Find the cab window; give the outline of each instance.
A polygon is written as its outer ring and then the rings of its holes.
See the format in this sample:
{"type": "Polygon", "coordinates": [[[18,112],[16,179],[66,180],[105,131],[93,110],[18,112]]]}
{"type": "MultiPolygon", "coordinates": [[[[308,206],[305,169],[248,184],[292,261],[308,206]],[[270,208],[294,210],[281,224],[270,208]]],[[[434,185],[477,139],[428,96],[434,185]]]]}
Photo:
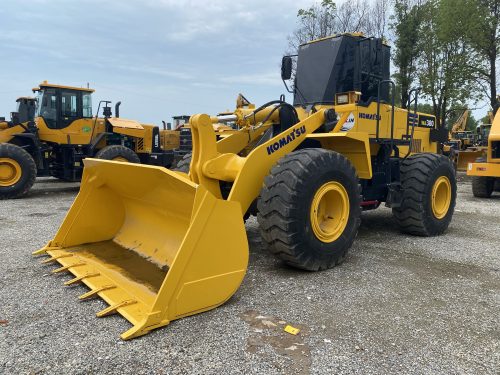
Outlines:
{"type": "Polygon", "coordinates": [[[92,114],[92,102],[91,93],[85,93],[85,91],[82,95],[83,113],[83,117],[89,118],[93,117],[92,114]]]}
{"type": "Polygon", "coordinates": [[[61,96],[61,113],[63,117],[77,117],[78,115],[77,97],[77,93],[75,92],[62,91],[61,96]]]}
{"type": "Polygon", "coordinates": [[[37,115],[43,117],[46,123],[49,128],[55,128],[57,120],[57,98],[56,91],[52,89],[47,89],[39,92],[38,102],[37,115]]]}

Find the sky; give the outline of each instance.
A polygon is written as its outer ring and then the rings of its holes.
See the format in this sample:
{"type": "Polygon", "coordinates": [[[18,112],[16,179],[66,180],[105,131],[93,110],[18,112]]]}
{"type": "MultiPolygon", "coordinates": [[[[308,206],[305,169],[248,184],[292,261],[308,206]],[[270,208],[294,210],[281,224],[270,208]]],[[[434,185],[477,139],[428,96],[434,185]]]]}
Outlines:
{"type": "Polygon", "coordinates": [[[285,91],[280,76],[281,57],[287,46],[287,37],[296,26],[297,9],[310,5],[312,0],[253,0],[249,2],[233,0],[186,1],[172,0],[1,0],[0,15],[0,116],[9,117],[10,112],[15,110],[15,98],[31,94],[31,89],[46,79],[51,83],[83,87],[89,86],[96,90],[93,100],[95,112],[99,100],[121,101],[121,116],[146,123],[161,124],[161,120],[171,121],[173,115],[203,113],[214,114],[234,108],[237,95],[241,92],[254,103],[259,104],[278,98],[285,91]]]}
{"type": "MultiPolygon", "coordinates": [[[[173,115],[204,113],[213,114],[234,109],[237,93],[242,93],[252,102],[258,105],[277,98],[285,92],[288,102],[293,98],[286,92],[280,77],[281,58],[287,47],[287,37],[297,27],[297,10],[311,5],[314,0],[185,0],[0,0],[0,115],[9,118],[10,112],[15,110],[15,98],[32,94],[30,90],[46,79],[51,83],[81,87],[89,86],[94,89],[94,114],[100,100],[121,101],[120,116],[144,122],[160,125],[162,120],[170,122],[173,115]]],[[[484,117],[488,104],[481,102],[473,113],[476,118],[484,117]]]]}

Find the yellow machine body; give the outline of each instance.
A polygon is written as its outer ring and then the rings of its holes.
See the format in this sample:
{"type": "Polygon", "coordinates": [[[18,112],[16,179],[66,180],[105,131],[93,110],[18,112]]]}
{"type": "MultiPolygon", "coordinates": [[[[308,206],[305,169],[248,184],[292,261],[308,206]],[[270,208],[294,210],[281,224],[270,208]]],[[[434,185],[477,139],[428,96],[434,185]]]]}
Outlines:
{"type": "MultiPolygon", "coordinates": [[[[371,179],[371,158],[377,148],[368,140],[376,134],[376,105],[361,107],[354,102],[344,105],[321,106],[310,112],[298,108],[299,122],[268,140],[257,145],[256,141],[279,120],[278,112],[271,106],[252,116],[253,108],[237,108],[232,115],[240,130],[227,132],[226,136],[217,138],[216,129],[217,118],[206,115],[191,116],[190,124],[193,142],[193,152],[189,175],[157,167],[86,159],[81,189],[57,234],[46,246],[34,253],[50,255],[46,262],[57,262],[62,266],[53,272],[68,271],[76,277],[66,284],[82,282],[91,289],[80,298],[99,296],[110,305],[96,316],[119,313],[131,323],[132,327],[121,335],[124,340],[142,335],[175,319],[209,310],[222,304],[236,292],[245,275],[248,259],[248,244],[243,218],[248,209],[260,193],[264,179],[278,160],[295,149],[308,138],[318,140],[322,147],[340,152],[351,160],[360,178],[371,179]],[[316,132],[336,111],[338,120],[329,132],[316,132]],[[221,180],[232,183],[230,191],[223,195],[220,184],[221,180]],[[220,237],[222,227],[225,238],[220,237]]],[[[429,141],[429,128],[415,129],[413,149],[423,151],[436,152],[437,144],[429,141]]],[[[381,104],[379,136],[390,135],[390,107],[381,104]]],[[[396,122],[405,123],[394,128],[396,136],[406,130],[407,111],[396,109],[396,122]]]]}
{"type": "Polygon", "coordinates": [[[165,150],[169,150],[178,149],[180,144],[180,132],[176,130],[161,130],[160,133],[161,147],[165,150]]]}
{"type": "Polygon", "coordinates": [[[486,154],[487,147],[476,146],[474,147],[469,147],[466,149],[458,152],[456,158],[456,167],[457,171],[466,171],[469,164],[475,162],[479,158],[480,158],[486,154]]]}
{"type": "MultiPolygon", "coordinates": [[[[368,107],[359,105],[355,102],[343,105],[336,105],[334,108],[340,119],[338,120],[344,124],[340,129],[348,129],[349,136],[354,136],[353,132],[367,134],[370,139],[376,136],[377,119],[377,102],[372,102],[368,107]]],[[[417,113],[421,122],[425,122],[429,121],[429,124],[422,123],[414,127],[414,141],[411,147],[413,152],[426,152],[437,153],[438,144],[435,142],[431,142],[429,134],[435,123],[435,117],[421,113],[417,113]]],[[[380,104],[379,135],[380,138],[389,138],[391,135],[391,106],[387,104],[380,104]]],[[[394,139],[401,139],[407,132],[407,126],[408,110],[399,108],[395,108],[394,115],[394,139]]],[[[301,119],[306,117],[307,113],[301,107],[297,111],[301,119]]],[[[370,154],[375,155],[378,150],[377,145],[372,145],[370,154]]],[[[400,150],[404,153],[408,151],[408,147],[403,146],[400,150]]],[[[318,108],[328,108],[328,106],[315,106],[318,108]]],[[[314,135],[309,136],[314,138],[314,135]]]]}
{"type": "Polygon", "coordinates": [[[13,139],[16,134],[21,134],[25,131],[24,129],[21,125],[17,125],[9,127],[7,123],[2,123],[7,125],[2,127],[0,123],[0,143],[7,143],[12,139],[13,139]]]}
{"type": "Polygon", "coordinates": [[[467,175],[472,176],[495,177],[500,178],[500,111],[497,111],[490,130],[488,138],[488,144],[486,152],[486,162],[472,162],[468,164],[467,175]]]}

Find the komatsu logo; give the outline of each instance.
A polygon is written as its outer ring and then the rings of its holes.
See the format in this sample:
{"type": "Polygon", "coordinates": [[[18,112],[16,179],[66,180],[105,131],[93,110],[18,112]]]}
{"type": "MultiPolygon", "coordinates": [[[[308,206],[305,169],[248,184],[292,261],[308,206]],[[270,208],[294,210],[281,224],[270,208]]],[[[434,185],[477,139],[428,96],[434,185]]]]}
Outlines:
{"type": "Polygon", "coordinates": [[[270,155],[284,146],[295,140],[297,138],[306,133],[306,129],[304,125],[301,127],[296,129],[291,132],[287,135],[283,137],[278,141],[267,147],[267,151],[268,155],[270,155]]]}
{"type": "MultiPolygon", "coordinates": [[[[377,115],[375,114],[361,113],[360,111],[359,116],[360,119],[375,120],[377,119],[377,115]]],[[[379,121],[381,118],[380,114],[378,117],[379,121]]]]}
{"type": "Polygon", "coordinates": [[[355,118],[353,112],[351,112],[343,125],[341,129],[341,131],[346,131],[350,130],[354,127],[355,123],[355,118]]]}

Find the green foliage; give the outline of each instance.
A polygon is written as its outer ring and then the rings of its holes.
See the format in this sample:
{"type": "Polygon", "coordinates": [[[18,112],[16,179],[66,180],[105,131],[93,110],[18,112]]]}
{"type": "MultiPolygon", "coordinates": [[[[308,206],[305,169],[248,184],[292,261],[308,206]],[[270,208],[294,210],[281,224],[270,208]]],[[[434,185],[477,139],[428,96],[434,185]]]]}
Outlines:
{"type": "MultiPolygon", "coordinates": [[[[433,114],[433,106],[428,103],[421,103],[423,104],[418,104],[417,107],[418,112],[424,113],[427,114],[433,114]]],[[[410,109],[413,110],[413,109],[414,108],[410,109]]]]}
{"type": "Polygon", "coordinates": [[[392,22],[389,27],[393,32],[395,36],[395,49],[392,54],[394,65],[398,68],[397,72],[393,75],[399,88],[399,101],[404,109],[408,100],[408,93],[415,81],[417,77],[416,61],[419,53],[417,46],[419,38],[419,29],[421,21],[419,9],[419,5],[413,1],[409,0],[396,0],[394,4],[394,12],[391,18],[392,22]]]}
{"type": "Polygon", "coordinates": [[[497,65],[500,52],[500,0],[461,0],[467,4],[469,14],[474,16],[466,19],[468,22],[465,31],[468,42],[470,44],[471,66],[480,89],[489,100],[492,109],[494,114],[500,105],[500,102],[496,99],[498,94],[497,86],[498,82],[498,76],[497,65]]]}
{"type": "Polygon", "coordinates": [[[420,26],[418,47],[419,55],[417,64],[418,78],[424,94],[432,103],[438,124],[445,124],[449,109],[453,106],[463,106],[467,101],[480,99],[469,61],[469,46],[466,39],[464,27],[466,23],[465,19],[470,16],[464,1],[446,0],[430,0],[420,7],[422,22],[420,26]]]}
{"type": "MultiPolygon", "coordinates": [[[[304,21],[311,20],[319,19],[320,15],[318,11],[318,7],[314,4],[307,9],[299,9],[297,16],[304,21]]],[[[325,14],[327,16],[333,17],[336,10],[336,4],[331,0],[322,0],[320,8],[325,14]]]]}

